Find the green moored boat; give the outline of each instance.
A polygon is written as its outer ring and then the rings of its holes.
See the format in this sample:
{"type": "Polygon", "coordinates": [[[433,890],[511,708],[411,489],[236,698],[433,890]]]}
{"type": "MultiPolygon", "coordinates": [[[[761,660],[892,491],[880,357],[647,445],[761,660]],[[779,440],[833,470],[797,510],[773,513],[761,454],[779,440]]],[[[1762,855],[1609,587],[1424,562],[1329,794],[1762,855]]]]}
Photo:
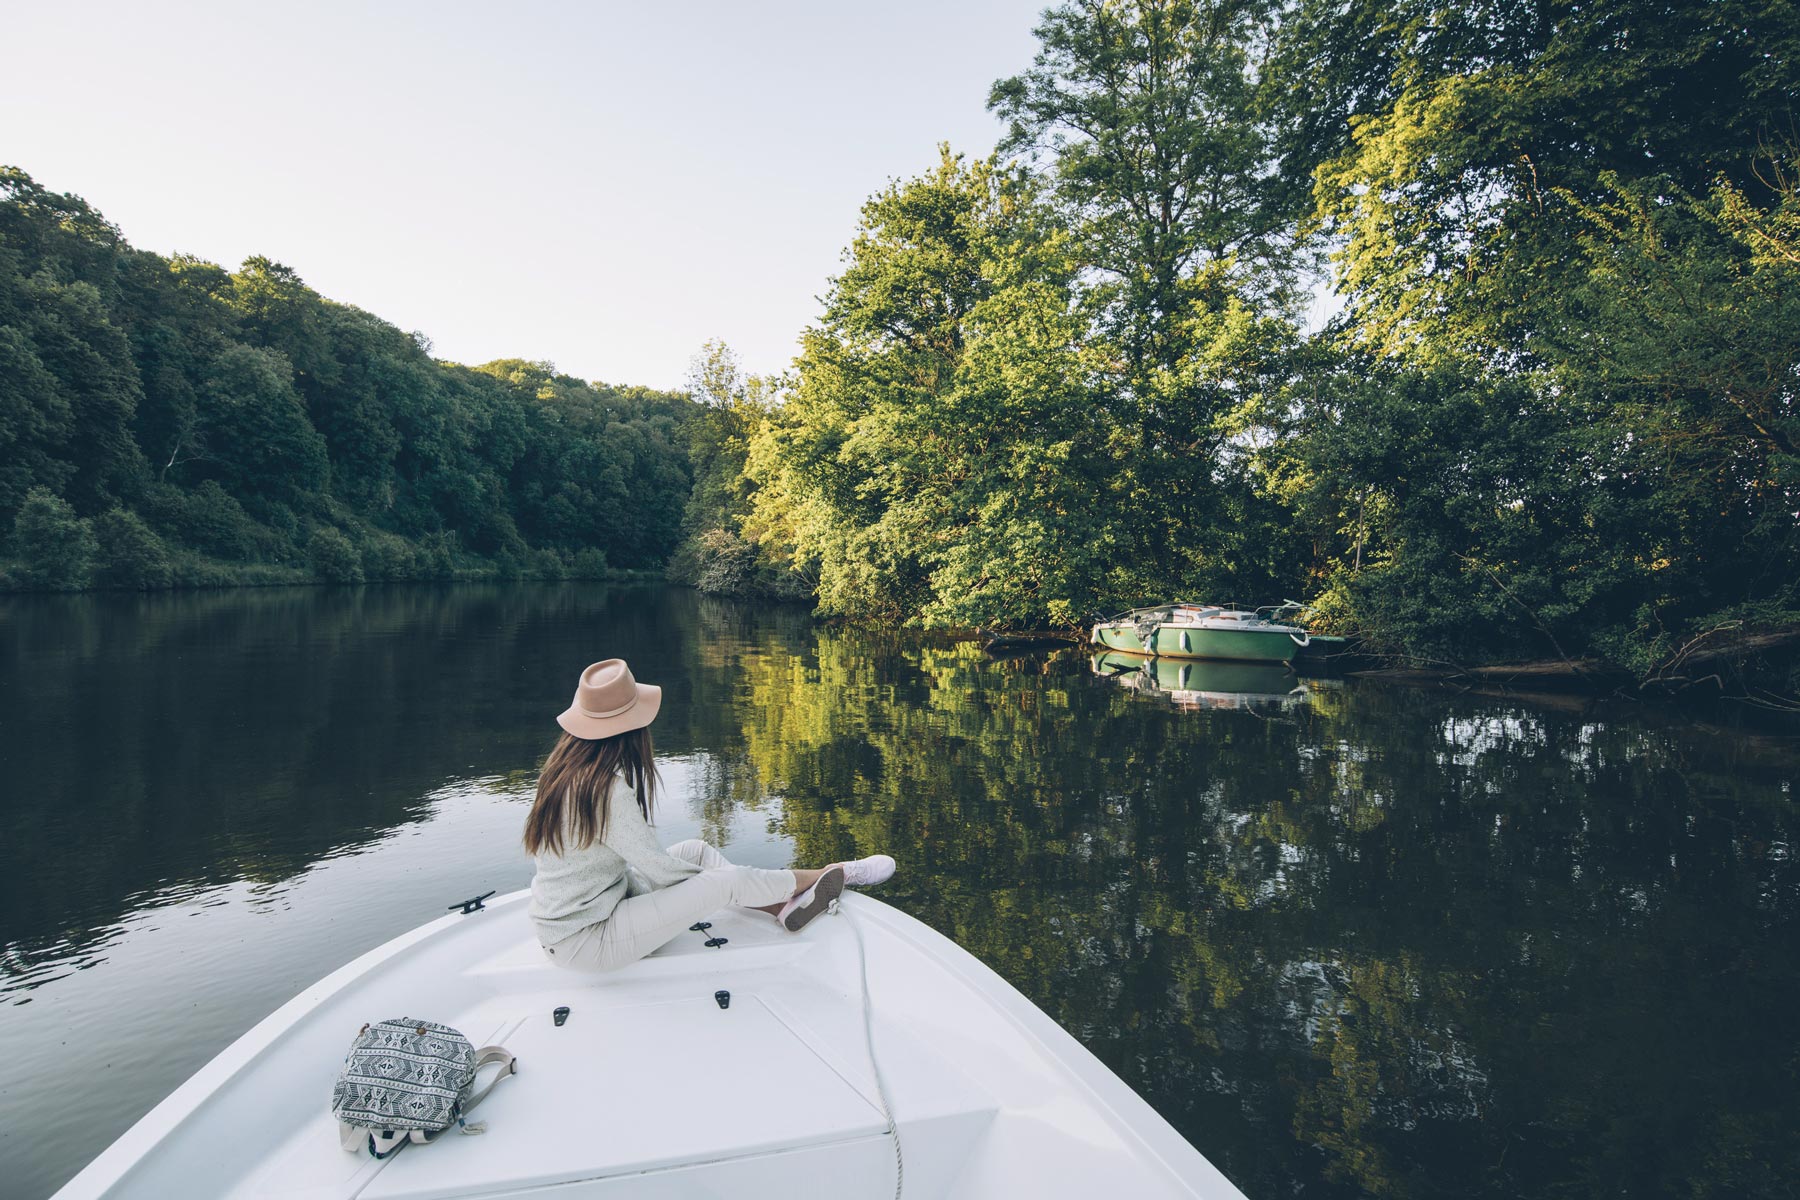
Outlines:
{"type": "Polygon", "coordinates": [[[1303,627],[1280,623],[1276,618],[1300,606],[1286,605],[1252,611],[1181,602],[1136,609],[1094,625],[1090,642],[1107,650],[1160,657],[1252,662],[1290,663],[1311,638],[1303,627]]]}

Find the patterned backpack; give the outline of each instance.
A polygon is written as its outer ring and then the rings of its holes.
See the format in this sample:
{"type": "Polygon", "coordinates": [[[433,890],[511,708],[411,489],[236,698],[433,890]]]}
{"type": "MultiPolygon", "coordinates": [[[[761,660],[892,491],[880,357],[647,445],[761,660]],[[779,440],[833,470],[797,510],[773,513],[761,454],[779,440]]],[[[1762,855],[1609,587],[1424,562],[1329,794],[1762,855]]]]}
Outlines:
{"type": "Polygon", "coordinates": [[[428,1143],[453,1126],[468,1135],[485,1132],[485,1123],[467,1123],[465,1118],[505,1076],[516,1073],[515,1058],[501,1046],[489,1046],[477,1051],[461,1032],[441,1024],[407,1017],[366,1024],[354,1039],[334,1087],[331,1108],[338,1120],[343,1149],[356,1154],[366,1147],[375,1158],[385,1158],[410,1141],[428,1143]],[[500,1072],[479,1092],[473,1090],[479,1069],[490,1064],[501,1064],[500,1072]]]}

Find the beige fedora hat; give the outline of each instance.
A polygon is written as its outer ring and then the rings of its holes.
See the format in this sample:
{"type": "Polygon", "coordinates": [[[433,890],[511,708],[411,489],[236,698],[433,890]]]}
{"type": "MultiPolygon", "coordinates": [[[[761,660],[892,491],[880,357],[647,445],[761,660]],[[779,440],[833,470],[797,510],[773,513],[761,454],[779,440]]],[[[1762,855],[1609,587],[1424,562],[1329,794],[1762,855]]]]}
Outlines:
{"type": "Polygon", "coordinates": [[[624,659],[609,659],[590,665],[582,672],[574,699],[570,707],[558,716],[558,724],[568,733],[580,739],[595,740],[613,736],[649,725],[659,710],[662,696],[661,687],[637,683],[624,659]]]}

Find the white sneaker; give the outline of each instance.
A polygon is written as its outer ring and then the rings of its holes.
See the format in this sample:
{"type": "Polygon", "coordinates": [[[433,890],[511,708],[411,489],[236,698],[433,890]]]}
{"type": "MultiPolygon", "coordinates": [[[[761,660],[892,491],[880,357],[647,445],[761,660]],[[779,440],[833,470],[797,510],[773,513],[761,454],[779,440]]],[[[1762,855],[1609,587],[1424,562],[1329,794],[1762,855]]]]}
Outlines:
{"type": "Polygon", "coordinates": [[[890,856],[883,854],[874,854],[855,860],[834,864],[843,868],[846,884],[850,886],[865,887],[884,883],[894,875],[896,868],[895,860],[890,856]]]}
{"type": "Polygon", "coordinates": [[[827,868],[812,888],[790,899],[778,914],[778,920],[788,931],[797,933],[814,918],[829,909],[842,893],[847,873],[834,865],[827,868]]]}

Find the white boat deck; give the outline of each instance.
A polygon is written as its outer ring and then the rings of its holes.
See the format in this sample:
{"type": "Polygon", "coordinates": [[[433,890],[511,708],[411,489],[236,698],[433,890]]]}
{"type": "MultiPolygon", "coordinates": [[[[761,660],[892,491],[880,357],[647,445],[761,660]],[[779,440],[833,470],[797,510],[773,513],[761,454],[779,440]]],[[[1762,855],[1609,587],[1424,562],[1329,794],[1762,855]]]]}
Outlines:
{"type": "Polygon", "coordinates": [[[1048,1018],[961,949],[901,913],[860,896],[846,897],[846,915],[821,918],[796,937],[762,914],[724,910],[707,933],[687,933],[651,957],[614,974],[582,975],[553,965],[537,947],[524,916],[527,893],[515,893],[470,916],[452,915],[387,944],[310,988],[230,1047],[111,1147],[59,1195],[64,1198],[185,1195],[430,1200],[453,1197],[793,1197],[799,1188],[845,1198],[893,1196],[897,1164],[865,1042],[856,924],[867,950],[877,1052],[900,1125],[907,1197],[1090,1196],[1103,1187],[1138,1197],[1239,1195],[1190,1145],[1048,1018]],[[402,1016],[444,1021],[479,1043],[501,1042],[518,1056],[518,1076],[502,1082],[475,1114],[489,1132],[409,1147],[384,1162],[342,1151],[328,1106],[331,1083],[351,1038],[365,1021],[402,1016]],[[558,1005],[572,1010],[561,1028],[551,1018],[558,1005]],[[725,1010],[713,998],[721,987],[732,994],[725,1010]],[[704,938],[723,935],[729,944],[708,949],[704,938]]]}

